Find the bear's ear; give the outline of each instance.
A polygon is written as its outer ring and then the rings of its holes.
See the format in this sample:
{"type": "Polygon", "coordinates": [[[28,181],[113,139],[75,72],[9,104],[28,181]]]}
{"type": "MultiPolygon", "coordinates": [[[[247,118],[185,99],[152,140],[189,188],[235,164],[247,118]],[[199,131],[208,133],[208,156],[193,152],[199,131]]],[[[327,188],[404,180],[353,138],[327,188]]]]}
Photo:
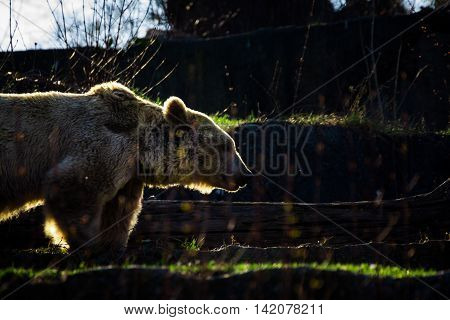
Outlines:
{"type": "Polygon", "coordinates": [[[167,120],[168,121],[175,124],[183,124],[187,123],[187,112],[186,107],[184,103],[180,98],[176,97],[169,97],[164,103],[164,110],[163,108],[164,115],[167,120]]]}

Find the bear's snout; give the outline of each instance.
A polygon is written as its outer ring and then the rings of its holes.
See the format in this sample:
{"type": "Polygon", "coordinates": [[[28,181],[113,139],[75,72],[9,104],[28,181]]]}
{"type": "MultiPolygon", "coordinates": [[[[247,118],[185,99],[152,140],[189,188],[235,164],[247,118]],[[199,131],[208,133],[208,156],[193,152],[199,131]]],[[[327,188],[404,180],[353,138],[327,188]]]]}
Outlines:
{"type": "Polygon", "coordinates": [[[250,176],[249,176],[242,174],[238,174],[234,175],[222,175],[222,182],[220,187],[221,187],[226,190],[232,192],[237,191],[241,188],[245,187],[250,181],[250,176]]]}
{"type": "Polygon", "coordinates": [[[235,184],[239,187],[245,187],[251,180],[249,175],[240,175],[234,178],[235,184]]]}
{"type": "Polygon", "coordinates": [[[251,177],[253,176],[252,172],[243,164],[242,168],[241,168],[239,173],[235,176],[234,177],[235,180],[237,185],[240,187],[244,187],[246,185],[251,181],[251,177]]]}
{"type": "Polygon", "coordinates": [[[232,174],[225,177],[226,182],[228,186],[226,189],[230,191],[236,191],[240,188],[244,187],[251,181],[252,173],[245,164],[239,156],[234,159],[234,164],[232,174]]]}

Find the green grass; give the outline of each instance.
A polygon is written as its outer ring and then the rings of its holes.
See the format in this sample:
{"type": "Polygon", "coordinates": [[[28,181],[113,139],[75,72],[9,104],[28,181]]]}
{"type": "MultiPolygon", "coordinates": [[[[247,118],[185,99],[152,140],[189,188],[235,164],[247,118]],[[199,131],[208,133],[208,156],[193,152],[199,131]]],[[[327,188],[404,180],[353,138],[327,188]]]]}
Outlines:
{"type": "Polygon", "coordinates": [[[198,251],[200,250],[202,246],[204,241],[202,239],[198,239],[194,237],[193,236],[191,240],[187,239],[182,242],[181,245],[182,248],[189,251],[198,251]]]}
{"type": "Polygon", "coordinates": [[[444,130],[438,131],[437,134],[444,136],[450,136],[450,127],[444,130]]]}
{"type": "MultiPolygon", "coordinates": [[[[331,114],[320,114],[304,113],[296,114],[275,120],[292,124],[306,126],[337,126],[347,128],[361,129],[377,133],[381,133],[391,135],[418,135],[427,133],[423,126],[419,124],[406,126],[399,121],[378,121],[367,117],[361,112],[353,112],[345,115],[331,114]]],[[[243,124],[250,123],[266,123],[274,119],[262,117],[256,117],[252,115],[246,118],[231,118],[227,115],[212,115],[211,118],[221,127],[225,130],[229,130],[237,127],[243,124]]],[[[445,130],[439,131],[433,133],[446,136],[450,136],[450,128],[445,130]]]]}
{"type": "Polygon", "coordinates": [[[284,263],[280,262],[274,263],[239,263],[235,264],[223,263],[217,263],[213,261],[207,264],[179,264],[169,265],[168,269],[173,272],[185,274],[206,274],[211,273],[240,274],[255,271],[303,268],[325,271],[343,271],[373,277],[389,277],[393,278],[422,277],[435,275],[438,273],[434,270],[416,269],[404,269],[393,266],[384,266],[376,264],[369,264],[365,263],[361,264],[319,263],[284,263]]]}
{"type": "Polygon", "coordinates": [[[38,270],[33,269],[29,268],[24,268],[8,267],[10,268],[0,269],[0,282],[5,278],[11,276],[30,279],[36,277],[47,279],[54,278],[56,278],[59,272],[58,270],[53,268],[38,270]]]}
{"type": "MultiPolygon", "coordinates": [[[[437,271],[433,270],[417,269],[405,269],[393,266],[384,266],[376,264],[366,264],[368,263],[356,264],[326,263],[284,263],[280,262],[260,263],[238,263],[234,264],[226,263],[220,263],[212,261],[208,263],[169,264],[171,265],[124,265],[120,268],[127,269],[139,268],[151,270],[154,269],[164,269],[174,273],[207,277],[214,274],[233,275],[256,271],[269,270],[286,270],[290,269],[303,268],[320,271],[339,271],[372,277],[386,278],[386,277],[398,279],[413,277],[424,277],[437,275],[437,271]]],[[[65,270],[50,269],[40,270],[21,268],[12,268],[0,269],[0,282],[6,277],[16,276],[29,279],[33,278],[45,280],[52,280],[85,272],[100,271],[112,267],[89,267],[81,266],[77,269],[65,270]]]]}
{"type": "Polygon", "coordinates": [[[232,118],[228,115],[226,114],[224,115],[210,115],[214,122],[218,125],[225,130],[230,129],[237,127],[242,124],[251,123],[259,123],[265,121],[263,120],[265,119],[256,117],[253,115],[251,115],[245,118],[232,118]]]}
{"type": "Polygon", "coordinates": [[[323,126],[338,126],[348,128],[362,129],[378,133],[382,133],[390,135],[400,135],[421,134],[426,133],[421,125],[417,124],[406,126],[399,121],[385,121],[370,119],[361,112],[352,112],[345,115],[329,114],[299,114],[290,116],[287,120],[289,123],[308,126],[318,125],[323,126]]]}

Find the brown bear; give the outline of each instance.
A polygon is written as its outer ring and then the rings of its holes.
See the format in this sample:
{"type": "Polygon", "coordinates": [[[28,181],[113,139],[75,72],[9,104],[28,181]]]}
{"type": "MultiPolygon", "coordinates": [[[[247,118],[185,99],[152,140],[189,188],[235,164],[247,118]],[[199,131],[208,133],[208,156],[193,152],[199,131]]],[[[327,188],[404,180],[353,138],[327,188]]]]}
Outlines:
{"type": "Polygon", "coordinates": [[[205,114],[187,108],[181,99],[174,97],[167,99],[162,107],[138,96],[120,83],[105,83],[96,86],[84,94],[77,94],[54,92],[22,94],[0,94],[0,221],[8,219],[42,203],[45,216],[45,231],[55,244],[67,244],[72,250],[81,247],[85,253],[92,257],[105,255],[113,257],[123,252],[141,209],[144,185],[163,187],[182,185],[206,193],[215,188],[236,191],[245,185],[250,172],[237,152],[234,140],[205,114]]]}

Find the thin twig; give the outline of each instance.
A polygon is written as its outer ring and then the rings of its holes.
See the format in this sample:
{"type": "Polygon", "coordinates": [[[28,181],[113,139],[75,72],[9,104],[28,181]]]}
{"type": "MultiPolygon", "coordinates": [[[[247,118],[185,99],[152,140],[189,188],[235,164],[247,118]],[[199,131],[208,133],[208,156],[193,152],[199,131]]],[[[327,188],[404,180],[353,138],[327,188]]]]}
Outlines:
{"type": "Polygon", "coordinates": [[[416,74],[413,80],[408,87],[404,95],[403,96],[401,101],[398,107],[397,113],[398,112],[400,111],[403,104],[410,90],[415,83],[417,79],[418,79],[420,75],[428,66],[429,65],[426,65],[420,69],[416,74]]]}
{"type": "Polygon", "coordinates": [[[308,44],[309,37],[311,26],[311,21],[313,16],[313,12],[315,4],[315,0],[312,0],[311,4],[311,8],[309,14],[310,21],[308,23],[305,34],[303,49],[301,57],[299,61],[299,66],[297,74],[296,84],[295,88],[294,97],[293,101],[296,101],[298,97],[298,93],[300,85],[305,56],[308,44]]]}
{"type": "Polygon", "coordinates": [[[375,23],[376,5],[376,1],[372,1],[372,11],[371,32],[370,45],[371,59],[374,71],[373,73],[375,85],[375,87],[377,94],[378,106],[380,119],[383,121],[384,119],[384,115],[382,102],[379,87],[378,77],[376,67],[374,54],[374,41],[375,23]]]}
{"type": "Polygon", "coordinates": [[[393,101],[393,115],[394,121],[397,117],[397,94],[398,84],[399,70],[400,60],[402,49],[402,42],[400,42],[400,44],[397,58],[396,69],[394,86],[393,101]]]}

